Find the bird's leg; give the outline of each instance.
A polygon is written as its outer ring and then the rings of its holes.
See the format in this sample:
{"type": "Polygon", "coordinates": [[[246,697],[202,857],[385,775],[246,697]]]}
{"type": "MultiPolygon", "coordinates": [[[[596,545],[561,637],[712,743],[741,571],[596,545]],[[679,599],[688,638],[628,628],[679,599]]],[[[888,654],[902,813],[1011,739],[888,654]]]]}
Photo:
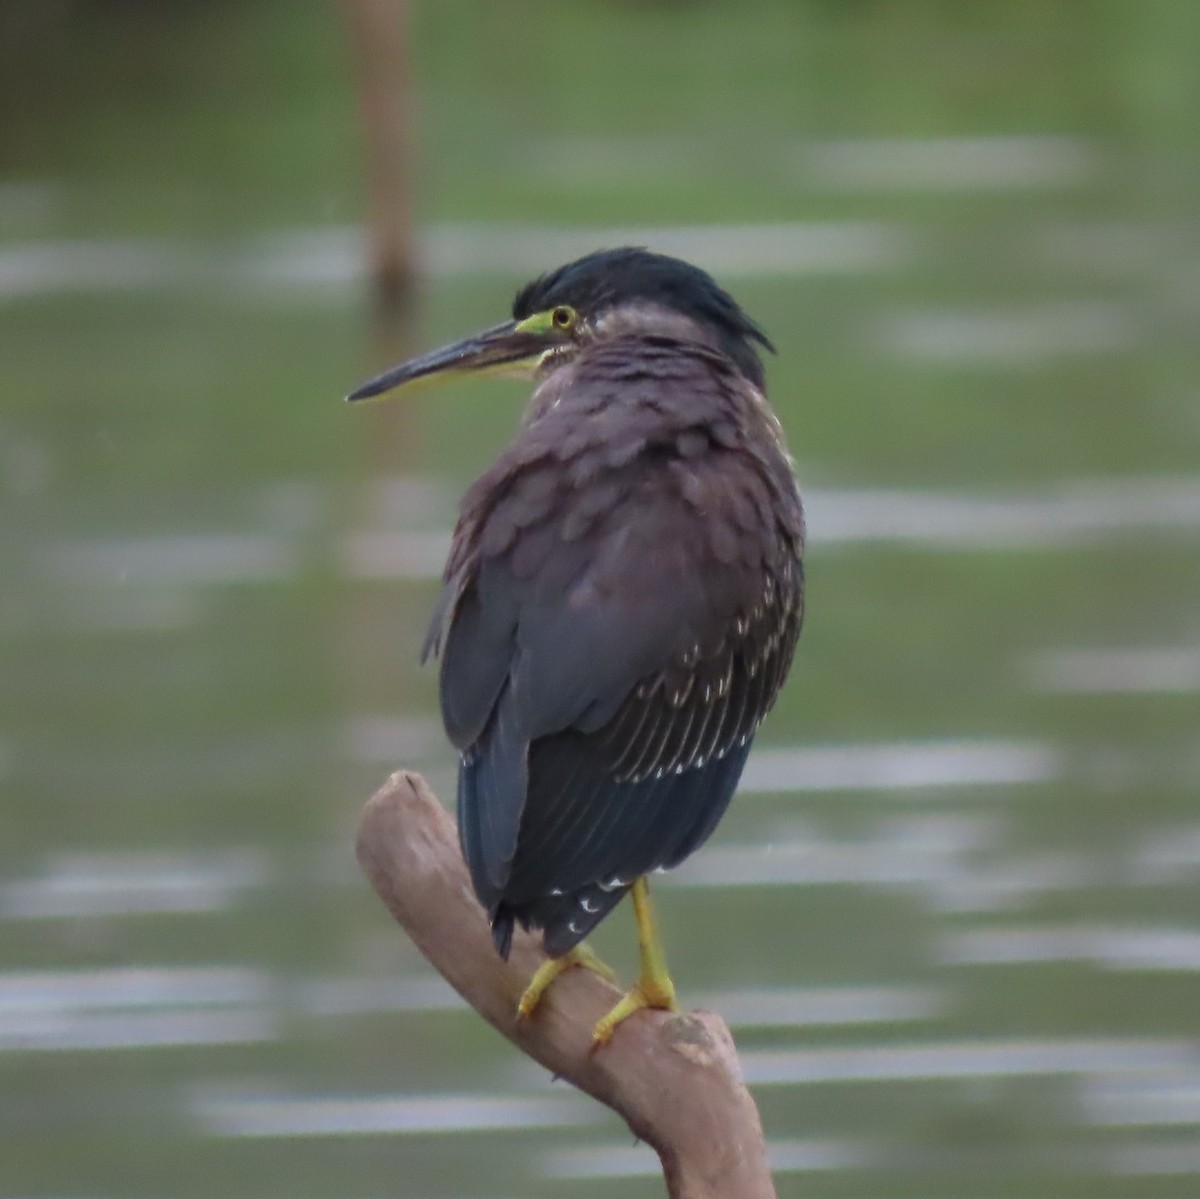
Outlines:
{"type": "Polygon", "coordinates": [[[546,960],[536,971],[521,997],[517,1009],[517,1020],[529,1018],[533,1014],[550,984],[564,972],[574,966],[580,966],[588,969],[610,982],[616,982],[616,973],[593,952],[587,944],[581,942],[562,956],[546,960]]]}
{"type": "Polygon", "coordinates": [[[674,985],[667,970],[663,948],[649,895],[648,881],[644,876],[633,882],[632,891],[635,917],[637,924],[641,969],[638,981],[613,1009],[598,1021],[593,1032],[593,1048],[599,1048],[610,1041],[617,1026],[632,1014],[644,1008],[678,1011],[674,985]]]}

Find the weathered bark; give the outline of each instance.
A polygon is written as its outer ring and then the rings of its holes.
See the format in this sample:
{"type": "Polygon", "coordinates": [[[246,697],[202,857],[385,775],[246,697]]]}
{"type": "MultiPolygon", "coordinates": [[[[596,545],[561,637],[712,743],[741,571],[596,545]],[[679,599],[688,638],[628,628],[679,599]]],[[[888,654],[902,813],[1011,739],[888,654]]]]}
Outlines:
{"type": "Polygon", "coordinates": [[[433,966],[490,1023],[543,1067],[615,1110],[660,1156],[669,1194],[676,1199],[773,1199],[775,1192],[767,1165],[759,1113],[742,1079],[734,1045],[724,1020],[712,1013],[640,1012],[619,1026],[610,1045],[593,1052],[591,1034],[595,1022],[618,1000],[619,991],[589,971],[574,968],[554,982],[531,1020],[517,1022],[517,1001],[535,970],[545,959],[536,938],[518,930],[508,963],[497,956],[459,850],[455,825],[419,774],[399,771],[366,805],[357,836],[357,857],[381,899],[433,966]]]}

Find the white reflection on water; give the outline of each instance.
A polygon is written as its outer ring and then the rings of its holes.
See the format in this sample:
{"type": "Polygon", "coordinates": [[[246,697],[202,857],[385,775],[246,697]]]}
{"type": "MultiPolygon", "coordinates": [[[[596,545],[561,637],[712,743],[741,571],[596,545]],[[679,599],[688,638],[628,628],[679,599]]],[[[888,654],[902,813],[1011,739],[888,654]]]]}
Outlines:
{"type": "Polygon", "coordinates": [[[415,1012],[466,1011],[466,1003],[443,978],[435,974],[414,977],[386,978],[357,978],[349,977],[315,980],[301,984],[297,999],[301,1009],[312,1016],[347,1016],[404,1011],[415,1012]]]}
{"type": "Polygon", "coordinates": [[[42,294],[68,294],[92,291],[146,291],[178,286],[194,279],[206,270],[203,253],[177,242],[148,238],[136,240],[75,239],[67,241],[40,241],[6,246],[0,253],[0,299],[13,299],[42,294]]]}
{"type": "Polygon", "coordinates": [[[733,1028],[837,1026],[880,1024],[933,1020],[945,1015],[951,1008],[947,991],[934,988],[912,988],[880,986],[817,988],[750,988],[706,992],[696,996],[692,1007],[717,1011],[733,1028]]]}
{"type": "Polygon", "coordinates": [[[108,1050],[257,1043],[276,1039],[280,1033],[273,1013],[264,1009],[222,1009],[193,1011],[117,1012],[67,1011],[22,1011],[0,1015],[0,1051],[108,1050]]]}
{"type": "Polygon", "coordinates": [[[449,531],[424,532],[408,530],[374,531],[353,532],[346,538],[342,553],[343,571],[354,579],[441,580],[452,536],[449,531]]]}
{"type": "Polygon", "coordinates": [[[1158,886],[1180,884],[1200,879],[1200,824],[1172,825],[1164,829],[1151,831],[1142,843],[1135,848],[1128,869],[1129,880],[1135,884],[1158,886]]]}
{"type": "Polygon", "coordinates": [[[1107,1151],[1104,1155],[1109,1164],[1109,1172],[1118,1176],[1144,1177],[1190,1175],[1200,1175],[1200,1140],[1179,1141],[1162,1139],[1129,1145],[1118,1145],[1107,1151]]]}
{"type": "Polygon", "coordinates": [[[155,589],[106,591],[89,588],[86,594],[77,591],[64,606],[64,623],[68,631],[89,634],[101,634],[135,632],[176,632],[198,624],[203,614],[203,609],[194,590],[155,589]]]}
{"type": "Polygon", "coordinates": [[[1171,1080],[1133,1077],[1088,1079],[1083,1088],[1082,1099],[1086,1123],[1103,1126],[1200,1125],[1200,1074],[1193,1072],[1171,1080]]]}
{"type": "Polygon", "coordinates": [[[1002,927],[943,933],[940,940],[940,961],[951,965],[1000,964],[1004,965],[1078,961],[1089,962],[1109,970],[1200,972],[1200,928],[1139,925],[1062,924],[1038,927],[1002,927]]]}
{"type": "Polygon", "coordinates": [[[579,1094],[565,1091],[548,1098],[513,1095],[455,1095],[297,1096],[273,1094],[223,1096],[199,1093],[191,1103],[192,1115],[209,1136],[251,1138],[450,1133],[587,1125],[608,1119],[606,1109],[579,1094]]]}
{"type": "Polygon", "coordinates": [[[813,544],[852,542],[905,543],[949,550],[1044,549],[1097,544],[1113,533],[1176,532],[1192,536],[1200,526],[1200,478],[1189,476],[1152,476],[1068,481],[1051,490],[993,495],[905,490],[805,490],[813,544]]]}
{"type": "Polygon", "coordinates": [[[106,1008],[183,1007],[261,1004],[269,998],[272,989],[269,975],[262,971],[240,967],[135,967],[94,970],[71,970],[0,974],[0,1016],[15,1012],[38,1012],[106,1008]]]}
{"type": "Polygon", "coordinates": [[[1145,278],[1148,266],[1152,271],[1157,264],[1164,268],[1195,262],[1193,226],[1189,223],[1148,222],[1109,219],[1105,220],[1078,220],[1048,223],[1035,237],[1034,252],[1038,258],[1069,274],[1098,273],[1107,276],[1145,278]]]}
{"type": "MultiPolygon", "coordinates": [[[[659,1176],[662,1170],[658,1157],[648,1146],[607,1143],[603,1145],[572,1148],[548,1152],[542,1159],[542,1173],[552,1178],[568,1180],[636,1178],[659,1176]]],[[[768,1141],[767,1152],[772,1170],[777,1173],[838,1171],[868,1168],[879,1159],[878,1149],[863,1142],[849,1141],[788,1139],[768,1141]]]]}
{"type": "Polygon", "coordinates": [[[245,847],[209,853],[175,853],[153,852],[60,854],[51,858],[38,876],[0,883],[0,919],[14,920],[123,915],[152,912],[177,913],[213,912],[229,907],[243,891],[264,885],[271,876],[267,856],[245,847]]]}
{"type": "Polygon", "coordinates": [[[302,565],[301,545],[278,535],[251,533],[214,533],[113,537],[63,541],[51,547],[46,562],[51,574],[79,585],[174,586],[279,582],[296,577],[302,565]]]}
{"type": "MultiPolygon", "coordinates": [[[[1091,180],[1104,159],[1096,143],[1077,136],[1015,134],[945,137],[767,139],[758,147],[774,171],[784,168],[797,184],[858,192],[912,191],[961,192],[1046,190],[1077,186],[1091,180]]],[[[553,136],[513,146],[507,159],[525,176],[552,180],[555,187],[611,187],[615,179],[643,183],[648,171],[656,177],[689,178],[697,184],[712,175],[714,163],[721,161],[726,148],[719,139],[674,132],[667,134],[553,136]]]]}
{"type": "Polygon", "coordinates": [[[1034,658],[1027,670],[1032,683],[1038,690],[1076,694],[1159,694],[1200,692],[1200,647],[1194,646],[1152,648],[1078,649],[1045,653],[1034,658]]]}
{"type": "Polygon", "coordinates": [[[859,191],[959,191],[1026,190],[1072,186],[1084,183],[1094,175],[1102,159],[1097,146],[1080,137],[1009,134],[1003,135],[914,138],[835,139],[806,143],[797,152],[804,175],[828,186],[859,191]]]}
{"type": "Polygon", "coordinates": [[[133,967],[117,969],[25,972],[0,974],[0,1051],[118,1050],[173,1046],[252,1043],[273,1040],[279,1035],[271,979],[259,970],[223,967],[133,967]]]}
{"type": "Polygon", "coordinates": [[[985,741],[938,741],[794,747],[758,747],[748,761],[738,793],[773,792],[781,793],[854,790],[863,791],[1029,784],[1053,780],[1063,771],[1062,753],[1047,743],[985,741]]]}
{"type": "Polygon", "coordinates": [[[795,1085],[961,1078],[1095,1074],[1200,1068],[1200,1044],[1186,1040],[1116,1038],[1068,1039],[936,1041],[917,1044],[878,1044],[818,1049],[742,1052],[744,1076],[750,1085],[795,1085]]]}
{"type": "Polygon", "coordinates": [[[988,911],[1021,905],[1047,893],[1085,889],[1104,880],[1101,861],[1081,851],[995,857],[1001,829],[993,819],[962,814],[933,813],[900,816],[879,823],[871,834],[853,839],[834,840],[809,827],[801,834],[750,845],[715,844],[660,880],[667,885],[690,888],[799,887],[854,885],[874,890],[900,888],[920,896],[929,907],[942,912],[988,911]]]}
{"type": "Polygon", "coordinates": [[[1122,354],[1143,338],[1146,323],[1132,306],[1097,300],[1077,301],[1027,305],[1017,309],[994,309],[978,312],[953,309],[898,312],[883,321],[876,337],[884,348],[893,353],[937,364],[964,364],[1002,368],[1042,365],[1055,358],[1094,354],[1122,354]]]}
{"type": "Polygon", "coordinates": [[[884,836],[852,841],[836,841],[814,834],[799,840],[774,840],[765,844],[741,845],[714,844],[656,882],[664,885],[688,888],[773,887],[821,886],[850,884],[873,887],[926,886],[952,878],[963,868],[964,848],[947,843],[904,843],[894,837],[884,836]]]}

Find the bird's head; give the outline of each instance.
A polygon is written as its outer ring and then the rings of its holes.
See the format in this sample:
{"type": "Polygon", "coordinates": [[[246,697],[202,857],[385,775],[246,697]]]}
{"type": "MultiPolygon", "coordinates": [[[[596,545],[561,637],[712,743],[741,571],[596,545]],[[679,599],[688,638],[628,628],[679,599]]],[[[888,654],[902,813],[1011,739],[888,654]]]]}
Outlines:
{"type": "Polygon", "coordinates": [[[748,379],[761,389],[765,378],[756,345],[775,350],[763,331],[705,271],[681,260],[636,247],[597,251],[537,278],[517,292],[510,320],[393,367],[351,392],[349,400],[366,399],[419,383],[468,374],[540,375],[570,360],[587,344],[616,335],[641,332],[701,341],[725,353],[748,379]]]}

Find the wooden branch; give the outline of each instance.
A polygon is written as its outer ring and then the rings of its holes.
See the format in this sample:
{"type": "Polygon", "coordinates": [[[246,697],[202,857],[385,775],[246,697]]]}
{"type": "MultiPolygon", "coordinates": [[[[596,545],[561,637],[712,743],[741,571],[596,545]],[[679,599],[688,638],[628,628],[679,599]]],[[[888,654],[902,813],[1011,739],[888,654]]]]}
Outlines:
{"type": "Polygon", "coordinates": [[[712,1013],[640,1012],[619,1026],[611,1043],[592,1053],[591,1032],[596,1021],[619,999],[619,991],[589,971],[574,968],[553,983],[531,1020],[516,1022],[517,1001],[535,970],[545,959],[536,937],[518,930],[507,964],[495,953],[485,917],[474,895],[459,848],[456,827],[420,775],[401,770],[368,802],[360,823],[356,847],[359,862],[386,906],[434,967],[491,1024],[543,1067],[615,1110],[660,1156],[669,1195],[677,1199],[775,1199],[758,1111],[743,1082],[731,1035],[722,1018],[712,1013]]]}

